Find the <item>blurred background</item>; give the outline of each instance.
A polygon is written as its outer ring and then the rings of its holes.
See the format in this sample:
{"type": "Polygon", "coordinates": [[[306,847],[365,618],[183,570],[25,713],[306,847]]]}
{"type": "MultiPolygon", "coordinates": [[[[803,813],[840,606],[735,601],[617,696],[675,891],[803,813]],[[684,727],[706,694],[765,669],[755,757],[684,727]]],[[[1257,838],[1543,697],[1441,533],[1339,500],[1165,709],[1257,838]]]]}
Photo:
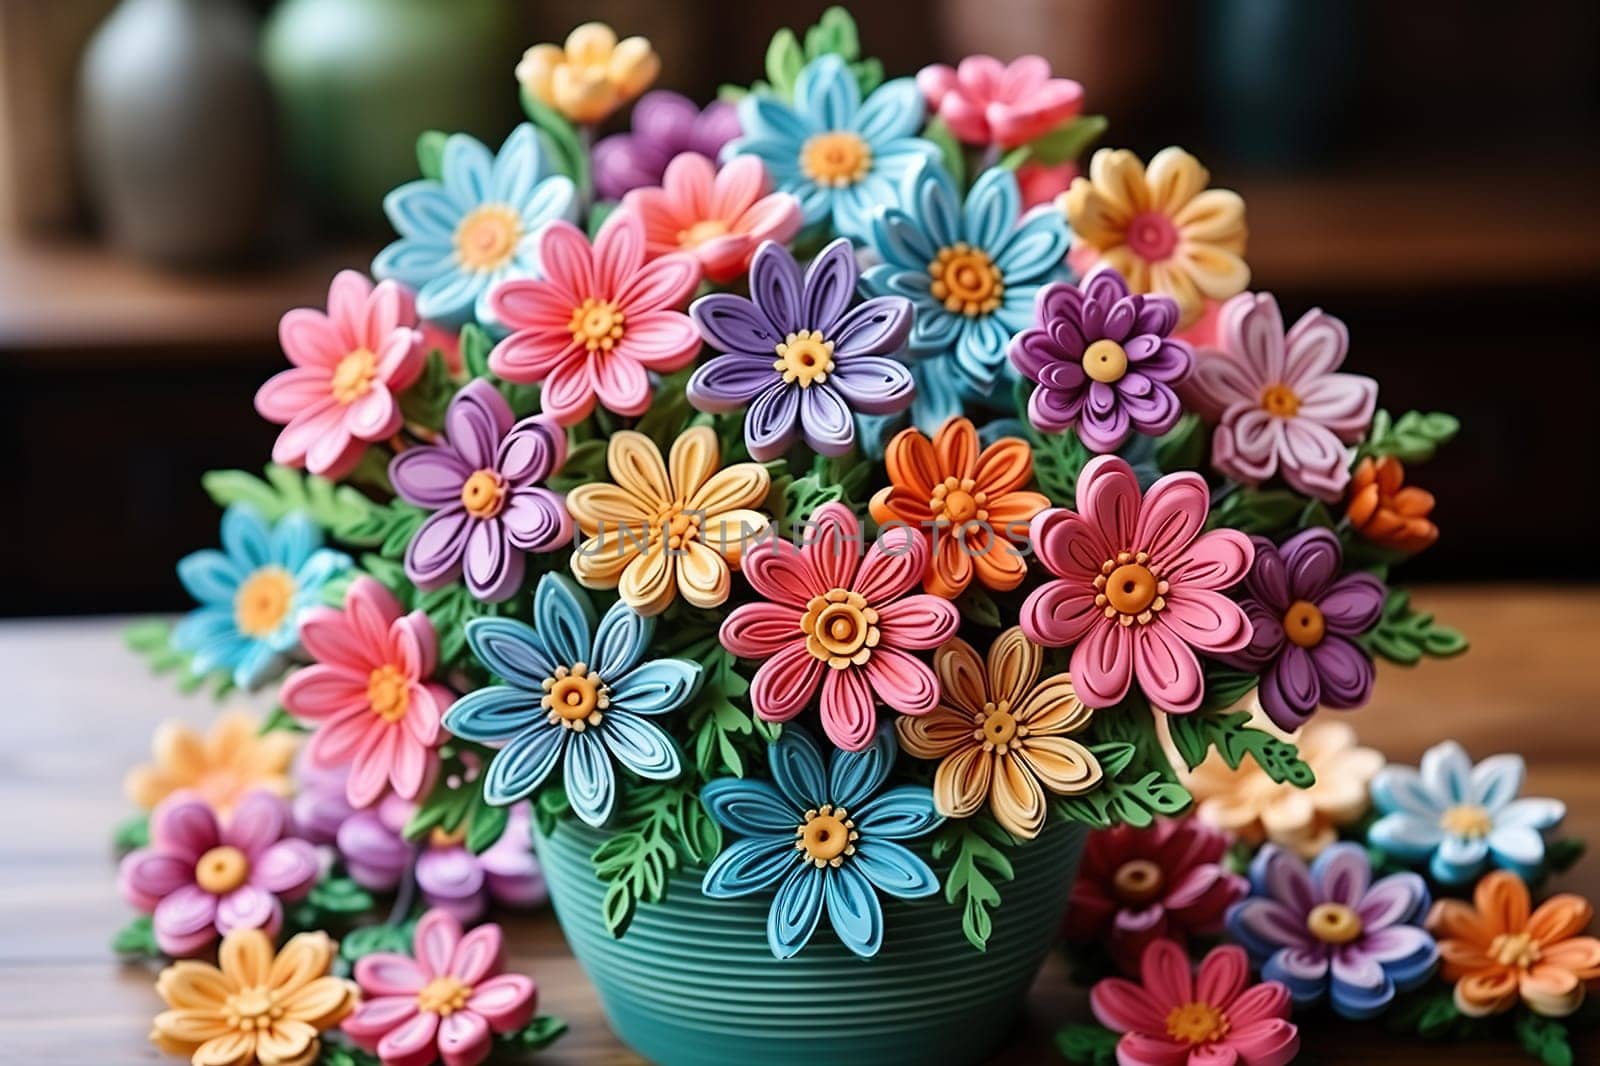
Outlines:
{"type": "MultiPolygon", "coordinates": [[[[670,0],[0,0],[0,500],[0,615],[173,609],[184,602],[171,568],[181,554],[214,541],[217,514],[197,483],[206,468],[262,466],[276,433],[250,406],[257,385],[282,365],[275,324],[288,307],[321,304],[338,266],[364,267],[388,235],[378,207],[383,191],[415,176],[414,137],[424,129],[467,130],[497,145],[518,119],[513,68],[522,49],[594,18],[652,39],[665,64],[660,84],[706,100],[720,84],[755,80],[772,32],[814,23],[824,1],[670,0]]],[[[1348,368],[1382,378],[1381,406],[1454,412],[1465,430],[1416,480],[1437,493],[1442,540],[1407,571],[1409,580],[1600,578],[1594,405],[1600,386],[1594,327],[1600,266],[1600,6],[1589,0],[1527,0],[1517,5],[1361,0],[873,0],[855,5],[864,48],[900,75],[927,61],[1038,52],[1086,87],[1088,112],[1110,116],[1107,144],[1149,154],[1170,142],[1186,146],[1248,201],[1253,288],[1274,290],[1290,316],[1317,304],[1348,322],[1353,339],[1348,368]]]]}

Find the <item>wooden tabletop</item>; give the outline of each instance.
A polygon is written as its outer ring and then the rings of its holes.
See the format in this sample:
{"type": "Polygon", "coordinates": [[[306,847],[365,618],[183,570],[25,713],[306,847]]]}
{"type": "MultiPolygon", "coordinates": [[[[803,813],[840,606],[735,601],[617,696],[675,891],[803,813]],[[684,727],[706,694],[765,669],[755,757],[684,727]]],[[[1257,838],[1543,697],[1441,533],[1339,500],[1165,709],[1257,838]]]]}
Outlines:
{"type": "MultiPolygon", "coordinates": [[[[215,712],[208,702],[177,696],[167,681],[149,677],[121,644],[117,619],[0,622],[0,678],[5,678],[4,744],[0,746],[0,1061],[57,1066],[103,1066],[164,1060],[144,1039],[158,1005],[147,968],[120,965],[107,955],[110,936],[131,915],[116,893],[108,839],[112,826],[128,813],[119,785],[126,768],[144,759],[154,725],[167,716],[202,722],[215,712]]],[[[1600,842],[1600,685],[1594,662],[1600,636],[1600,591],[1520,587],[1425,589],[1416,601],[1469,633],[1475,647],[1461,661],[1426,663],[1414,669],[1382,668],[1375,702],[1350,716],[1365,741],[1406,762],[1441,737],[1456,737],[1476,756],[1519,750],[1529,758],[1529,793],[1561,797],[1570,806],[1569,831],[1600,842]]],[[[566,1018],[571,1030],[539,1061],[551,1064],[638,1063],[609,1033],[583,974],[567,952],[553,921],[546,914],[507,921],[514,966],[537,977],[542,1011],[566,1018]]],[[[1306,1033],[1320,1063],[1495,1063],[1524,1061],[1510,1043],[1439,1047],[1385,1039],[1370,1026],[1321,1025],[1306,1033]]],[[[1028,1020],[1001,1062],[1057,1062],[1049,1036],[1063,1021],[1087,1018],[1082,992],[1068,985],[1059,960],[1052,960],[1031,992],[1028,1020]]],[[[1600,901],[1600,855],[1583,862],[1557,884],[1600,901]]],[[[1578,1062],[1600,1061],[1600,1043],[1578,1048],[1578,1062]]]]}

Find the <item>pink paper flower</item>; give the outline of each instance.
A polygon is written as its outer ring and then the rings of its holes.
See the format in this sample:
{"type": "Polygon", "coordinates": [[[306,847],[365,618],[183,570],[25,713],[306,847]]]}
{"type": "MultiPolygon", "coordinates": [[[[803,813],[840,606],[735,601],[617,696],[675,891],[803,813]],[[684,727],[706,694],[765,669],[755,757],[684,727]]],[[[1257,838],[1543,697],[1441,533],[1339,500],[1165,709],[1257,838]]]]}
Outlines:
{"type": "Polygon", "coordinates": [[[424,1066],[441,1060],[448,1066],[476,1066],[490,1056],[493,1035],[519,1030],[532,1019],[536,1003],[536,984],[526,975],[503,972],[503,933],[497,924],[484,924],[464,933],[459,920],[437,908],[426,913],[417,924],[413,940],[414,958],[395,953],[374,953],[358,959],[353,974],[364,996],[359,1008],[343,1022],[343,1031],[357,1045],[378,1055],[385,1066],[424,1066]]]}
{"type": "Polygon", "coordinates": [[[786,192],[773,193],[771,178],[757,155],[736,156],[719,170],[710,160],[696,153],[685,153],[675,157],[667,167],[660,187],[636,188],[625,195],[621,207],[637,215],[644,225],[647,256],[652,259],[680,251],[694,255],[708,279],[722,284],[744,273],[761,241],[771,240],[786,244],[801,228],[802,214],[798,199],[786,192]]]}
{"type": "MultiPolygon", "coordinates": [[[[1016,176],[1024,210],[1053,202],[1070,187],[1071,183],[1080,173],[1079,167],[1073,161],[1056,165],[1025,163],[1017,169],[1016,176]]],[[[1080,276],[1087,273],[1086,269],[1079,271],[1080,276]]]]}
{"type": "Polygon", "coordinates": [[[988,55],[972,55],[962,60],[956,68],[936,63],[920,70],[916,83],[931,107],[961,142],[982,146],[997,142],[1003,149],[1018,146],[1047,132],[1080,112],[1084,89],[1074,80],[1052,77],[1049,62],[1038,55],[1022,55],[1007,65],[988,55]]]}
{"type": "Polygon", "coordinates": [[[396,395],[414,383],[424,367],[425,351],[411,292],[394,280],[374,285],[362,274],[347,270],[337,274],[330,286],[327,313],[307,308],[291,309],[279,322],[280,343],[293,367],[271,377],[257,392],[254,405],[264,419],[285,426],[273,448],[272,461],[337,480],[355,468],[368,443],[384,440],[399,431],[403,420],[396,395]]]}
{"type": "Polygon", "coordinates": [[[1280,473],[1292,488],[1332,503],[1340,500],[1350,477],[1350,457],[1346,445],[1358,442],[1370,427],[1376,404],[1377,382],[1365,376],[1335,373],[1348,353],[1348,332],[1341,321],[1313,308],[1286,333],[1277,303],[1271,294],[1240,293],[1223,304],[1217,331],[1218,346],[1197,350],[1194,372],[1188,384],[1196,407],[1217,424],[1213,439],[1212,462],[1222,474],[1254,486],[1280,473]]]}
{"type": "Polygon", "coordinates": [[[670,253],[647,262],[644,224],[632,212],[616,211],[601,228],[592,248],[579,229],[564,221],[551,222],[540,236],[539,255],[545,278],[507,281],[494,290],[489,301],[494,315],[513,332],[496,346],[490,357],[490,369],[506,380],[522,383],[542,382],[541,407],[564,425],[574,424],[589,415],[597,399],[607,410],[630,417],[642,414],[650,404],[651,390],[647,372],[667,373],[688,365],[700,348],[699,334],[682,308],[700,281],[700,262],[686,253],[670,253]]]}
{"type": "Polygon", "coordinates": [[[1040,561],[1058,578],[1033,591],[1022,607],[1021,626],[1032,641],[1050,646],[1074,645],[1069,668],[1081,699],[1093,709],[1114,706],[1126,696],[1135,677],[1149,702],[1170,714],[1195,711],[1203,695],[1203,675],[1194,648],[1214,655],[1239,651],[1251,640],[1251,623],[1238,605],[1220,593],[1243,578],[1255,555],[1250,538],[1235,530],[1203,532],[1210,505],[1209,489],[1201,475],[1185,471],[1161,477],[1143,498],[1133,469],[1118,456],[1099,456],[1085,466],[1076,484],[1077,512],[1061,508],[1044,511],[1034,518],[1030,538],[1040,561]]]}
{"type": "Polygon", "coordinates": [[[289,805],[281,798],[267,791],[252,792],[239,802],[225,825],[197,792],[179,791],[160,803],[151,816],[151,844],[127,854],[119,867],[119,886],[126,901],[152,916],[156,943],[170,956],[194,956],[231,930],[259,928],[274,936],[283,922],[282,901],[295,901],[309,892],[320,871],[314,845],[287,835],[290,822],[289,805]]]}
{"type": "Polygon", "coordinates": [[[788,721],[805,708],[821,685],[820,714],[825,735],[840,749],[859,752],[870,744],[876,730],[876,705],[881,702],[903,714],[924,715],[937,706],[940,689],[933,669],[907,652],[935,648],[955,635],[961,617],[951,601],[927,594],[905,595],[922,580],[928,566],[929,546],[916,530],[903,525],[891,526],[862,557],[862,533],[856,516],[844,505],[832,502],[817,509],[805,525],[811,535],[803,548],[775,537],[762,538],[744,554],[741,571],[763,600],[736,608],[723,623],[719,636],[724,647],[740,657],[764,660],[753,680],[750,696],[755,712],[768,721],[788,721]]]}
{"type": "Polygon", "coordinates": [[[1203,958],[1195,975],[1184,950],[1169,939],[1151,942],[1142,955],[1140,983],[1117,977],[1103,979],[1091,990],[1091,1008],[1101,1025],[1123,1034],[1117,1045],[1118,1066],[1282,1066],[1294,1060],[1300,1045],[1297,1026],[1288,1020],[1291,1008],[1288,988],[1274,981],[1251,984],[1246,951],[1235,945],[1218,946],[1203,958]]]}
{"type": "Polygon", "coordinates": [[[310,765],[324,769],[351,767],[345,786],[350,805],[360,808],[373,804],[389,785],[404,799],[416,799],[437,766],[436,746],[442,741],[441,718],[456,696],[447,688],[429,680],[437,664],[437,637],[431,622],[421,610],[402,615],[400,602],[379,582],[363,574],[348,586],[343,612],[327,607],[312,607],[300,623],[301,643],[317,662],[288,676],[279,695],[287,712],[316,727],[306,749],[310,765]]]}

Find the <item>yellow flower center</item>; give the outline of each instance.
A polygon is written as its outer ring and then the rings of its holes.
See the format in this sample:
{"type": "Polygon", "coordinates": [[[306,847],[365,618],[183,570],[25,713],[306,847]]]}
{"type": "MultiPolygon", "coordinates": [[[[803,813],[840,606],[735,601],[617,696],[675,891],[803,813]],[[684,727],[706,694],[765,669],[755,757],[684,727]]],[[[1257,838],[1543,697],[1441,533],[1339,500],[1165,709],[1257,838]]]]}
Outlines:
{"type": "Polygon", "coordinates": [[[1363,931],[1363,922],[1351,908],[1337,903],[1323,903],[1313,908],[1306,918],[1306,928],[1310,934],[1324,943],[1339,945],[1348,943],[1360,937],[1363,931]]]}
{"type": "Polygon", "coordinates": [[[1287,384],[1279,383],[1268,387],[1262,392],[1261,405],[1271,415],[1281,418],[1290,418],[1296,415],[1300,407],[1301,400],[1287,384]]]}
{"type": "Polygon", "coordinates": [[[510,261],[523,232],[522,220],[518,212],[504,204],[486,204],[467,214],[458,225],[454,235],[457,257],[463,267],[476,272],[496,271],[510,261]]]}
{"type": "Polygon", "coordinates": [[[222,845],[213,848],[204,853],[197,862],[194,871],[196,883],[205,891],[213,895],[222,895],[233,891],[246,882],[250,868],[248,858],[240,849],[229,845],[222,845]]]}
{"type": "Polygon", "coordinates": [[[852,131],[831,131],[812,136],[804,144],[801,151],[800,165],[804,174],[819,185],[840,188],[852,185],[864,178],[871,170],[873,157],[871,148],[862,137],[852,131]]]}
{"type": "Polygon", "coordinates": [[[613,302],[587,297],[572,313],[569,323],[569,329],[575,342],[581,344],[589,351],[603,350],[611,351],[624,334],[625,316],[613,302]]]}
{"type": "Polygon", "coordinates": [[[386,664],[370,671],[367,691],[367,697],[374,712],[386,722],[395,722],[404,717],[409,707],[410,682],[407,676],[393,664],[386,664]]]}
{"type": "Polygon", "coordinates": [[[680,231],[677,235],[679,246],[685,249],[691,249],[707,242],[729,234],[729,226],[722,219],[710,218],[699,221],[680,231]]]}
{"type": "Polygon", "coordinates": [[[227,997],[222,1010],[222,1019],[230,1028],[245,1032],[253,1032],[271,1028],[274,1022],[282,1018],[285,1012],[277,1002],[276,994],[269,988],[257,986],[241,990],[227,997]]]}
{"type": "Polygon", "coordinates": [[[416,996],[416,1005],[421,1012],[435,1014],[441,1017],[447,1017],[455,1012],[464,1008],[472,992],[472,988],[454,977],[446,975],[433,978],[416,996]]]}
{"type": "Polygon", "coordinates": [[[467,833],[467,825],[465,821],[454,830],[447,830],[442,827],[435,827],[431,831],[427,840],[431,848],[451,848],[460,846],[464,843],[467,833]]]}
{"type": "Polygon", "coordinates": [[[1500,934],[1491,941],[1488,953],[1491,958],[1502,966],[1515,967],[1525,969],[1532,966],[1540,960],[1542,953],[1538,944],[1527,932],[1512,934],[1500,934]]]}
{"type": "Polygon", "coordinates": [[[841,588],[836,588],[810,600],[801,621],[801,629],[807,635],[806,646],[813,656],[827,662],[832,669],[843,669],[851,665],[864,665],[881,639],[877,626],[878,614],[859,593],[841,588]]]}
{"type": "Polygon", "coordinates": [[[929,264],[930,294],[950,312],[959,312],[971,316],[993,312],[1000,306],[1004,288],[1001,272],[986,253],[963,242],[939,249],[934,261],[929,264]]]}
{"type": "Polygon", "coordinates": [[[1477,839],[1486,836],[1493,828],[1493,818],[1484,807],[1472,804],[1464,804],[1450,808],[1444,812],[1440,819],[1440,826],[1447,832],[1455,836],[1477,839]]]}
{"type": "Polygon", "coordinates": [[[548,721],[581,733],[589,726],[598,726],[603,719],[603,711],[609,707],[608,689],[597,675],[590,672],[586,663],[578,662],[570,668],[558,667],[553,677],[544,679],[542,686],[545,693],[540,704],[548,713],[548,721]]]}
{"type": "Polygon", "coordinates": [[[824,804],[820,808],[805,811],[805,822],[796,828],[796,848],[818,868],[828,866],[839,867],[845,858],[855,853],[858,836],[854,824],[843,807],[824,804]]]}
{"type": "Polygon", "coordinates": [[[650,525],[649,539],[652,544],[658,543],[664,536],[669,550],[680,551],[689,543],[699,538],[702,513],[694,509],[688,509],[681,503],[674,503],[661,511],[650,525]]]}
{"type": "Polygon", "coordinates": [[[1146,859],[1134,859],[1121,864],[1113,874],[1112,885],[1119,899],[1130,904],[1142,905],[1159,897],[1164,887],[1164,875],[1161,868],[1156,862],[1146,859]]]}
{"type": "Polygon", "coordinates": [[[1287,639],[1300,647],[1311,648],[1321,643],[1326,631],[1324,615],[1317,606],[1307,601],[1301,600],[1292,604],[1283,617],[1282,623],[1287,639]]]}
{"type": "Polygon", "coordinates": [[[1141,551],[1136,553],[1120,552],[1114,559],[1106,561],[1094,581],[1096,605],[1102,608],[1105,617],[1118,619],[1121,625],[1148,624],[1166,605],[1165,597],[1170,591],[1169,583],[1160,577],[1159,569],[1150,564],[1149,553],[1141,551]]]}
{"type": "Polygon", "coordinates": [[[976,727],[973,734],[974,739],[982,743],[985,751],[1003,755],[1009,751],[1013,741],[1018,738],[1025,738],[1029,732],[1026,726],[1018,722],[1006,700],[985,702],[980,713],[974,716],[976,727]]]}
{"type": "Polygon", "coordinates": [[[784,381],[791,384],[797,382],[804,388],[824,381],[834,366],[833,355],[834,341],[825,340],[821,331],[803,330],[788,335],[775,349],[779,358],[774,363],[774,369],[782,374],[784,381]]]}
{"type": "Polygon", "coordinates": [[[1229,1023],[1225,1014],[1217,1008],[1202,1002],[1190,1002],[1173,1008],[1166,1018],[1166,1033],[1175,1040],[1194,1045],[1212,1042],[1226,1035],[1229,1030],[1229,1023]]]}
{"type": "Polygon", "coordinates": [[[506,493],[506,484],[504,479],[497,471],[485,468],[474,472],[463,485],[461,492],[461,501],[468,513],[476,518],[485,519],[494,517],[503,509],[506,493]]]}
{"type": "Polygon", "coordinates": [[[295,592],[295,584],[291,575],[281,567],[269,566],[255,571],[240,586],[235,596],[234,605],[235,622],[239,631],[246,636],[263,637],[277,630],[290,612],[295,592]]]}
{"type": "Polygon", "coordinates": [[[344,405],[349,405],[369,392],[377,370],[377,358],[373,352],[365,348],[359,348],[344,356],[335,368],[330,385],[330,392],[336,401],[344,405]]]}
{"type": "Polygon", "coordinates": [[[959,525],[973,521],[983,522],[988,520],[988,498],[987,493],[977,490],[975,479],[950,476],[941,483],[933,487],[929,505],[935,519],[942,519],[954,525],[959,525]]]}
{"type": "Polygon", "coordinates": [[[1095,381],[1108,384],[1121,380],[1125,375],[1130,364],[1125,350],[1119,343],[1108,339],[1101,339],[1090,344],[1085,351],[1082,361],[1082,366],[1086,375],[1095,381]]]}

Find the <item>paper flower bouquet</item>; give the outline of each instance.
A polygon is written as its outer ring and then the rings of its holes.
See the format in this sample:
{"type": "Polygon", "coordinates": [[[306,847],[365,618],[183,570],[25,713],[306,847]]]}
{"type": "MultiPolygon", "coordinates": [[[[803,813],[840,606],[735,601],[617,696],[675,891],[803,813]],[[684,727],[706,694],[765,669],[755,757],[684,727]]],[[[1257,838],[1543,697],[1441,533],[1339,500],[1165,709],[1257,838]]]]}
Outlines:
{"type": "MultiPolygon", "coordinates": [[[[200,605],[168,633],[142,630],[140,645],[194,679],[279,694],[264,745],[302,734],[301,778],[361,822],[324,881],[270,796],[185,792],[156,811],[153,846],[173,861],[135,869],[130,900],[154,913],[160,951],[189,956],[239,927],[279,931],[285,901],[358,875],[407,901],[424,868],[406,849],[449,847],[489,885],[531,831],[560,922],[621,1036],[656,1061],[974,1061],[1002,1040],[1057,926],[1088,827],[1145,826],[1190,804],[1179,774],[1214,750],[1233,767],[1248,753],[1273,780],[1308,788],[1316,776],[1292,745],[1230,708],[1253,690],[1283,729],[1369,699],[1375,654],[1402,659],[1461,647],[1386,585],[1390,566],[1432,542],[1431,499],[1402,470],[1455,432],[1450,417],[1379,411],[1376,381],[1345,371],[1346,327],[1321,309],[1284,316],[1272,294],[1248,291],[1243,203],[1184,152],[1096,151],[1082,176],[1074,161],[1106,123],[1080,114],[1083,90],[1031,55],[1006,64],[981,55],[888,81],[837,8],[802,36],[780,31],[766,55],[766,79],[703,110],[668,92],[639,97],[629,129],[592,142],[595,126],[647,88],[659,65],[647,42],[592,24],[529,52],[517,72],[528,117],[497,150],[463,134],[423,134],[419,177],[385,199],[397,236],[370,268],[334,278],[325,309],[292,310],[281,322],[286,368],[256,394],[259,415],[282,427],[265,477],[225,470],[204,480],[223,512],[220,549],[190,554],[178,574],[200,605]],[[158,874],[198,885],[175,921],[158,874]]],[[[446,1042],[477,963],[432,944],[429,918],[414,933],[431,981],[415,1000],[446,1042]]],[[[437,881],[426,897],[470,922],[487,901],[437,881]]],[[[427,1062],[431,1043],[374,1045],[383,1062],[427,1062]]],[[[360,1007],[346,1034],[368,1047],[383,1026],[360,1007]]]]}

